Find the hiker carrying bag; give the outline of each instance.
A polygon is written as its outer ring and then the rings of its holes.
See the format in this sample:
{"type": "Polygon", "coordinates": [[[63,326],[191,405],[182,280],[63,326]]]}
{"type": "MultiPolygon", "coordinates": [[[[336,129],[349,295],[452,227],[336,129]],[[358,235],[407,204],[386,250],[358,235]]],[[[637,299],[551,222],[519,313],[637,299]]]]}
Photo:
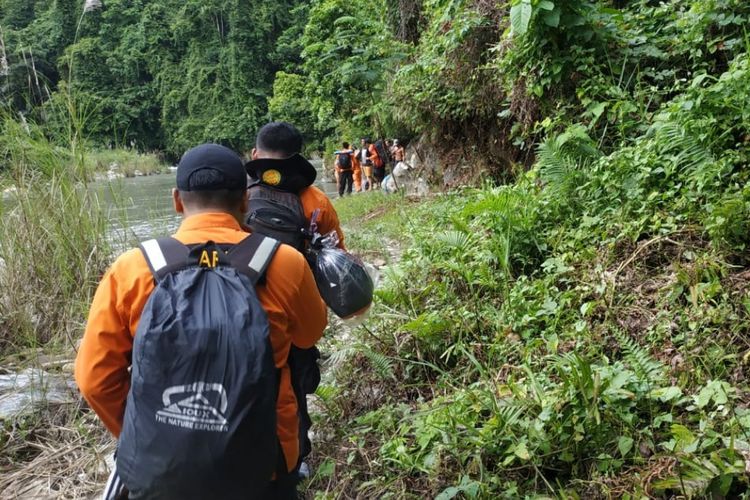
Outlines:
{"type": "Polygon", "coordinates": [[[385,146],[384,141],[380,139],[376,141],[374,145],[381,162],[380,166],[384,166],[391,161],[390,154],[385,146]]]}
{"type": "Polygon", "coordinates": [[[352,170],[352,161],[351,157],[349,153],[340,153],[338,156],[338,166],[340,171],[348,171],[352,170]]]}
{"type": "Polygon", "coordinates": [[[292,246],[302,252],[305,247],[305,242],[309,237],[305,229],[307,224],[300,198],[296,193],[279,190],[262,183],[256,183],[249,188],[249,209],[245,224],[250,227],[253,233],[259,233],[270,237],[292,246]]]}
{"type": "Polygon", "coordinates": [[[263,275],[279,245],[275,239],[253,234],[234,246],[217,245],[212,242],[188,247],[172,238],[145,241],[140,247],[152,271],[156,284],[144,307],[134,339],[131,380],[116,460],[117,472],[133,498],[154,499],[256,498],[252,495],[264,489],[283,460],[276,429],[276,404],[279,387],[279,374],[274,363],[267,316],[256,295],[255,286],[263,275]]]}

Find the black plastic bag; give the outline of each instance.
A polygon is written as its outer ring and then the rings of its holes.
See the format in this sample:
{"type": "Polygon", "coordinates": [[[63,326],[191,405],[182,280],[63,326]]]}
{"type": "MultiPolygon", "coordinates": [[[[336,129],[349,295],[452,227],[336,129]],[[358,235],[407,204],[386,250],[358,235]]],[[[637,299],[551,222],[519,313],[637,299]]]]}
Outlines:
{"type": "Polygon", "coordinates": [[[372,302],[374,287],[373,281],[365,266],[360,259],[336,247],[337,238],[334,233],[325,237],[316,236],[313,240],[308,256],[319,291],[325,303],[338,316],[344,319],[359,315],[367,311],[372,302]]]}

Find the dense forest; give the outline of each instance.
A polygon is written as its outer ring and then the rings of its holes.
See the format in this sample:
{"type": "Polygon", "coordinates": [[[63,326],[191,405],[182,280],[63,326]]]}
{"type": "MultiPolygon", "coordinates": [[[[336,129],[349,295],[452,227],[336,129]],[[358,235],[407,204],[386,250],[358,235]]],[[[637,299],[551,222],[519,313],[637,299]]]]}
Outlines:
{"type": "MultiPolygon", "coordinates": [[[[57,153],[39,156],[41,143],[65,149],[73,125],[91,147],[125,147],[175,158],[190,145],[215,140],[243,152],[253,145],[255,131],[269,119],[289,120],[304,131],[308,152],[330,153],[340,142],[367,135],[403,138],[441,194],[417,202],[403,196],[359,195],[337,202],[352,252],[387,262],[370,316],[361,327],[333,323],[326,335],[326,375],[317,397],[314,473],[306,491],[317,498],[624,498],[737,498],[748,493],[750,462],[750,253],[750,3],[745,0],[339,0],[289,1],[0,0],[0,93],[5,103],[0,129],[0,166],[38,168],[37,157],[54,164],[57,153]]],[[[82,312],[109,257],[99,250],[107,245],[82,233],[74,246],[66,231],[90,206],[64,195],[45,206],[53,221],[21,238],[12,223],[0,224],[0,255],[42,293],[0,298],[0,343],[8,352],[78,335],[76,311],[55,306],[73,295],[82,312]],[[11,261],[9,251],[27,246],[42,229],[51,236],[44,253],[78,265],[54,278],[32,259],[11,261]],[[24,327],[29,339],[8,341],[11,329],[24,327]]],[[[0,453],[0,467],[38,456],[10,439],[23,453],[0,453]]],[[[87,432],[84,442],[101,444],[101,435],[87,432]]],[[[91,414],[78,410],[71,421],[91,420],[91,414]]],[[[34,216],[15,219],[34,229],[34,216]]],[[[28,424],[42,437],[43,423],[28,424]]],[[[11,289],[0,272],[0,289],[11,289]]]]}
{"type": "Polygon", "coordinates": [[[302,1],[258,2],[220,1],[212,2],[114,1],[2,1],[2,98],[15,111],[45,127],[50,134],[67,123],[69,96],[73,96],[77,114],[84,116],[85,134],[93,143],[163,151],[173,156],[195,143],[210,140],[244,150],[253,144],[255,130],[269,119],[289,119],[304,129],[311,150],[318,148],[335,131],[370,133],[374,123],[383,134],[393,121],[382,124],[378,117],[389,115],[381,101],[387,78],[406,55],[407,47],[396,42],[396,33],[417,29],[408,14],[402,27],[401,14],[378,2],[308,2],[302,1]],[[399,19],[393,26],[387,20],[399,19]]]}
{"type": "Polygon", "coordinates": [[[94,142],[177,153],[201,141],[211,140],[243,149],[253,142],[255,129],[267,119],[267,99],[276,71],[300,53],[287,54],[283,46],[276,44],[287,28],[299,20],[288,15],[298,2],[111,1],[95,2],[10,0],[2,3],[3,46],[6,59],[2,95],[18,111],[51,129],[66,121],[65,92],[71,93],[86,118],[85,133],[94,142]]]}
{"type": "Polygon", "coordinates": [[[366,135],[424,137],[444,155],[448,164],[465,161],[502,178],[517,164],[532,164],[535,144],[551,133],[560,132],[573,121],[581,124],[603,153],[644,132],[654,111],[701,78],[720,75],[745,47],[744,30],[748,7],[741,1],[684,2],[620,1],[425,1],[421,0],[240,2],[102,1],[3,0],[1,10],[2,98],[15,111],[44,126],[49,134],[66,124],[71,94],[88,138],[95,143],[162,151],[174,156],[193,144],[208,140],[225,143],[243,151],[252,145],[256,128],[269,119],[287,119],[304,130],[310,150],[322,150],[344,138],[366,135]]]}

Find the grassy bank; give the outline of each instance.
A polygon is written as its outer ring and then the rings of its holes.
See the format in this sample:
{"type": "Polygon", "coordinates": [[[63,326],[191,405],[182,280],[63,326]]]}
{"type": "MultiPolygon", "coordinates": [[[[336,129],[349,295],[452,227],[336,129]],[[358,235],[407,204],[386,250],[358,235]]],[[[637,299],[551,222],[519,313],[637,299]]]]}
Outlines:
{"type": "Polygon", "coordinates": [[[0,498],[86,498],[99,491],[107,473],[103,459],[111,452],[112,442],[90,412],[82,412],[82,403],[76,391],[67,387],[65,382],[72,379],[72,362],[92,293],[110,259],[112,242],[107,235],[107,219],[95,192],[86,188],[92,173],[86,163],[87,155],[54,145],[32,124],[22,124],[6,118],[0,130],[0,157],[5,192],[0,199],[0,374],[27,373],[35,380],[36,390],[28,389],[28,395],[36,400],[31,409],[18,416],[0,420],[0,498]],[[46,392],[60,386],[55,401],[48,401],[46,392]]]}
{"type": "Polygon", "coordinates": [[[165,166],[156,155],[126,150],[88,149],[61,146],[52,142],[36,124],[16,120],[9,115],[0,113],[0,235],[0,360],[7,355],[47,345],[51,341],[56,345],[71,349],[80,335],[88,304],[97,282],[110,260],[113,242],[108,233],[108,214],[101,205],[96,190],[90,189],[90,182],[102,178],[148,175],[165,171],[165,166]]]}
{"type": "Polygon", "coordinates": [[[87,170],[93,172],[105,172],[113,176],[131,177],[145,175],[150,175],[167,172],[167,164],[155,154],[151,153],[141,153],[133,150],[117,149],[94,149],[87,152],[84,159],[84,163],[87,170]]]}
{"type": "Polygon", "coordinates": [[[336,203],[337,212],[345,228],[345,246],[354,248],[364,259],[369,261],[374,260],[388,262],[392,256],[388,249],[400,247],[402,243],[408,241],[409,228],[411,221],[403,218],[402,207],[419,201],[415,199],[404,198],[400,196],[389,196],[377,191],[359,194],[340,199],[336,203]]]}
{"type": "Polygon", "coordinates": [[[85,163],[86,155],[76,154],[50,143],[40,131],[32,125],[24,126],[8,119],[3,123],[0,156],[3,160],[2,176],[8,191],[0,200],[0,356],[20,350],[42,346],[51,340],[66,341],[70,347],[79,335],[86,307],[98,279],[108,263],[110,243],[106,236],[107,221],[96,194],[86,187],[90,174],[85,163]]]}
{"type": "Polygon", "coordinates": [[[698,78],[690,88],[663,106],[641,134],[607,155],[600,153],[584,128],[574,125],[540,145],[537,166],[512,185],[468,189],[414,204],[368,195],[338,201],[353,250],[370,250],[376,241],[401,240],[404,250],[399,263],[389,268],[369,321],[341,342],[331,341],[329,381],[319,393],[324,412],[319,423],[317,476],[310,487],[321,497],[490,498],[548,495],[566,498],[741,496],[748,487],[746,468],[750,460],[750,394],[747,382],[750,323],[750,275],[747,254],[750,197],[748,187],[750,73],[746,56],[740,58],[719,78],[698,78]]]}

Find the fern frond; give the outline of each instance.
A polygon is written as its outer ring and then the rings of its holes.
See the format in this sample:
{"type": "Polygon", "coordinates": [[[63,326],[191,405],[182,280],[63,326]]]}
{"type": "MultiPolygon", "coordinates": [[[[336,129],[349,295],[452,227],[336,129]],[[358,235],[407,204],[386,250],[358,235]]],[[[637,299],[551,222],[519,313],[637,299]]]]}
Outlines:
{"type": "Polygon", "coordinates": [[[332,369],[336,369],[345,363],[347,359],[354,355],[357,351],[353,345],[345,346],[335,350],[327,357],[326,361],[326,365],[332,369]]]}
{"type": "Polygon", "coordinates": [[[692,134],[679,124],[670,122],[660,126],[656,132],[657,144],[661,145],[661,149],[663,153],[670,153],[673,160],[674,169],[687,173],[693,172],[701,166],[712,163],[714,159],[710,151],[692,134]]]}
{"type": "Polygon", "coordinates": [[[526,410],[525,406],[514,404],[510,404],[506,406],[500,406],[498,410],[497,415],[501,423],[503,428],[516,426],[521,420],[526,410]]]}
{"type": "Polygon", "coordinates": [[[587,134],[584,128],[579,125],[575,125],[568,128],[564,133],[548,138],[537,147],[537,165],[539,169],[541,178],[547,188],[556,192],[567,190],[574,185],[583,168],[601,155],[591,138],[587,134]]]}
{"type": "Polygon", "coordinates": [[[459,231],[446,231],[446,232],[435,235],[435,239],[439,242],[443,243],[445,246],[463,251],[468,250],[474,246],[474,239],[471,234],[459,231]]]}
{"type": "Polygon", "coordinates": [[[361,353],[365,356],[376,371],[382,378],[388,378],[395,379],[395,375],[392,364],[392,360],[387,356],[379,352],[375,351],[367,346],[362,345],[361,353]]]}
{"type": "Polygon", "coordinates": [[[338,392],[338,390],[335,386],[329,385],[320,384],[314,393],[325,403],[332,401],[335,396],[338,392]]]}
{"type": "Polygon", "coordinates": [[[641,346],[623,332],[619,330],[616,330],[612,333],[617,340],[623,352],[623,359],[628,366],[630,366],[640,381],[650,383],[664,379],[665,374],[665,368],[663,364],[652,357],[648,350],[641,346]]]}
{"type": "Polygon", "coordinates": [[[336,369],[340,367],[350,359],[359,354],[365,357],[381,378],[395,378],[395,374],[393,368],[391,358],[375,350],[369,346],[361,342],[357,342],[333,351],[326,360],[326,364],[329,369],[336,369]]]}

